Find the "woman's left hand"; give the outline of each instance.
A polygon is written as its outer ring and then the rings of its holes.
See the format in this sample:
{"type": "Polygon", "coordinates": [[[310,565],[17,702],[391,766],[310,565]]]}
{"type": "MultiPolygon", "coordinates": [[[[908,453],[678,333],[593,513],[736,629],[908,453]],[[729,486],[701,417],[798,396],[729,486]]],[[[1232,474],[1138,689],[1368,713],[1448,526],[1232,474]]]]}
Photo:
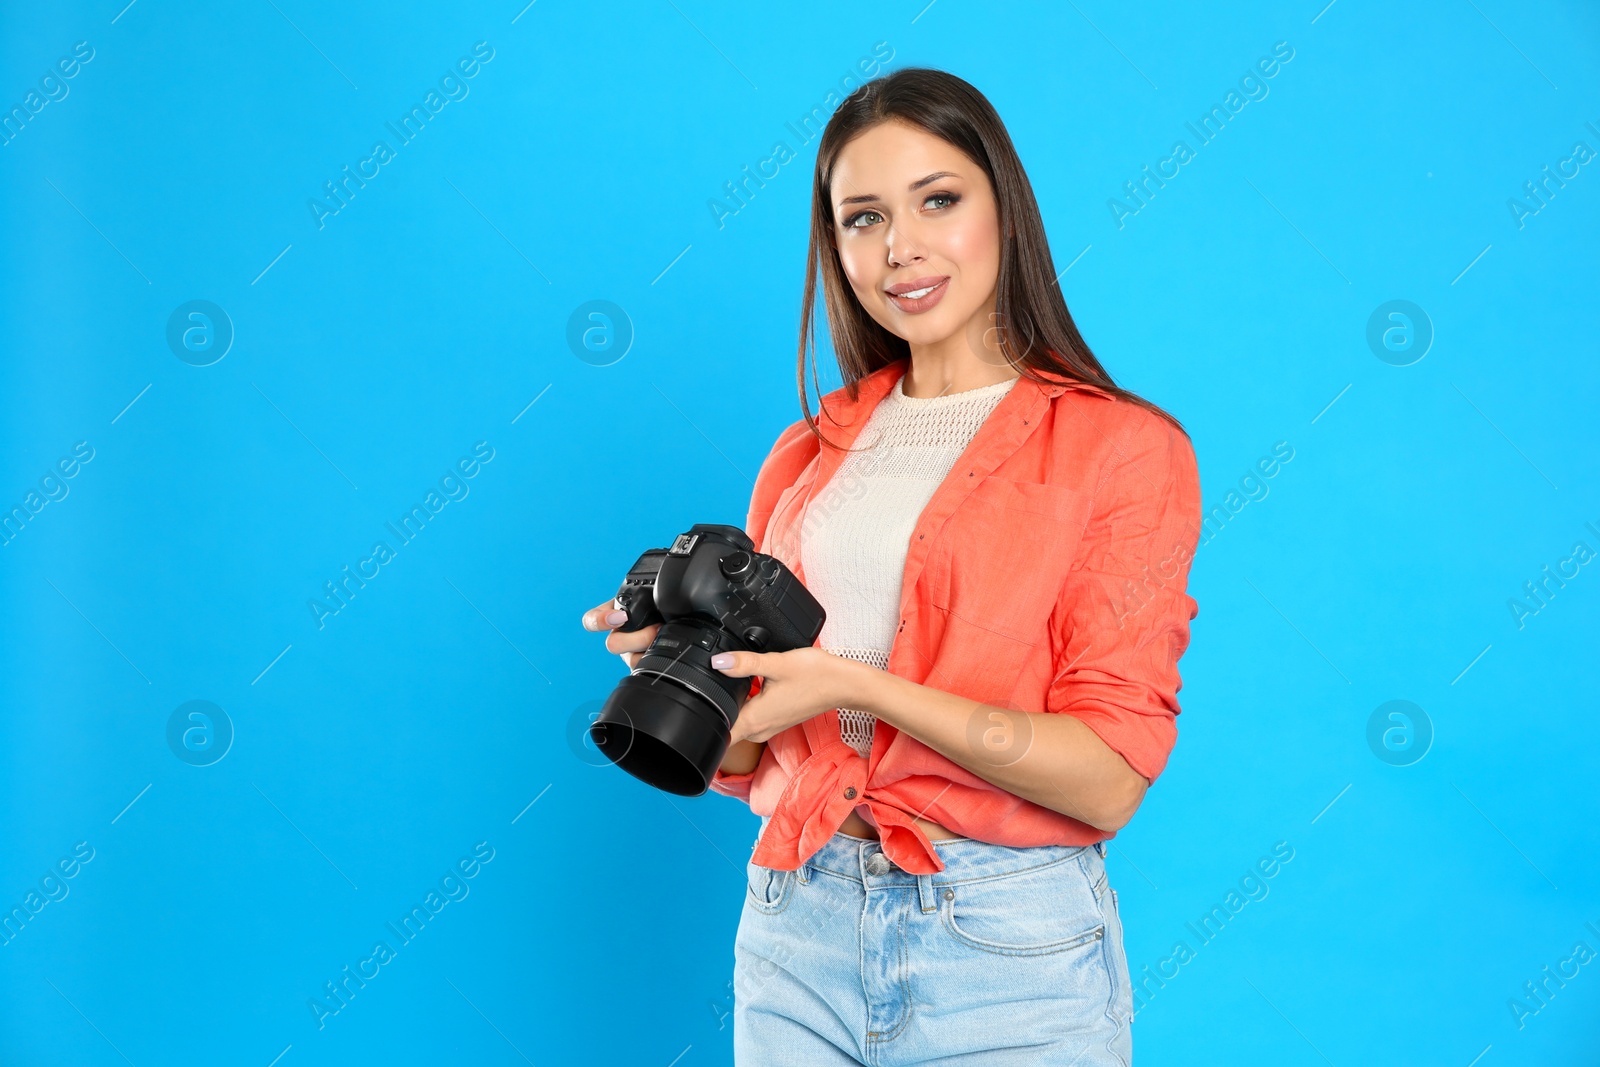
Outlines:
{"type": "Polygon", "coordinates": [[[874,668],[830,654],[815,646],[780,653],[728,652],[713,657],[713,666],[729,677],[761,676],[761,690],[742,707],[731,730],[730,745],[745,739],[763,742],[785,729],[834,708],[851,706],[851,700],[860,690],[861,675],[857,672],[874,668]]]}

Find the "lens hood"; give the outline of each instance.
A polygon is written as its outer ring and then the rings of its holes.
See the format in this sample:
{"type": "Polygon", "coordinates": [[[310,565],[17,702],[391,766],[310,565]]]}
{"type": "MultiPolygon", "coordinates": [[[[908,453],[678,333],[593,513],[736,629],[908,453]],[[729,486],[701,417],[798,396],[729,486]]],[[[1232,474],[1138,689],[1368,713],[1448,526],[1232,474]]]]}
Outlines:
{"type": "Polygon", "coordinates": [[[697,796],[704,794],[728,747],[728,725],[705,698],[663,674],[635,674],[623,679],[606,700],[598,717],[589,727],[590,736],[597,748],[619,767],[649,785],[676,795],[697,796]]]}

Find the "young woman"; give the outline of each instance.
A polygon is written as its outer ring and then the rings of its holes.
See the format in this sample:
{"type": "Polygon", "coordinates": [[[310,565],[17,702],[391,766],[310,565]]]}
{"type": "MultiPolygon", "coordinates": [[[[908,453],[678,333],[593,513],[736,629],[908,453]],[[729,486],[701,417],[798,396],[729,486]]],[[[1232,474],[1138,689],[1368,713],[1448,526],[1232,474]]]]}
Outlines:
{"type": "MultiPolygon", "coordinates": [[[[714,664],[731,676],[759,678],[711,788],[746,801],[762,817],[735,947],[735,1058],[743,1065],[925,1064],[1129,1065],[1132,994],[1115,891],[1108,886],[1103,843],[1130,820],[1174,745],[1180,659],[1197,606],[1184,590],[1201,514],[1191,442],[1172,416],[1115,385],[1081,338],[1063,301],[1032,188],[1001,120],[975,87],[943,71],[907,68],[863,85],[834,113],[818,146],[798,370],[802,417],[781,434],[758,475],[745,528],[760,548],[795,570],[829,614],[817,646],[779,654],[726,653],[714,664]],[[818,272],[844,387],[820,398],[821,418],[811,417],[804,382],[818,272]]],[[[605,639],[632,667],[655,627],[605,639]]],[[[585,627],[605,631],[626,621],[610,602],[585,614],[585,627]]]]}

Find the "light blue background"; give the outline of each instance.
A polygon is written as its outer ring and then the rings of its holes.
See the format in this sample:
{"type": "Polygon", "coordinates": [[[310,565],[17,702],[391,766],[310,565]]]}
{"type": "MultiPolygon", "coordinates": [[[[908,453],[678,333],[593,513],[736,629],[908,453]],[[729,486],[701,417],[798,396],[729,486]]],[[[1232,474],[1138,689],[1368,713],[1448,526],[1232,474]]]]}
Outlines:
{"type": "Polygon", "coordinates": [[[9,510],[80,440],[95,456],[1,553],[0,904],[9,910],[80,840],[95,856],[0,953],[0,1062],[15,1064],[523,1063],[728,1064],[728,984],[755,816],[727,797],[673,798],[578,757],[567,731],[623,672],[577,618],[610,594],[635,555],[696,521],[742,522],[754,474],[779,430],[798,416],[793,361],[814,142],[787,130],[883,41],[897,66],[940,65],[982,88],[1008,123],[1039,196],[1065,294],[1087,338],[1117,380],[1172,410],[1192,431],[1209,508],[1280,440],[1295,456],[1197,555],[1189,590],[1198,600],[1173,760],[1110,855],[1134,971],[1156,964],[1276,841],[1295,858],[1138,1013],[1138,1063],[1547,1065],[1600,1057],[1600,962],[1591,962],[1519,1029],[1507,1002],[1583,942],[1600,952],[1596,698],[1600,568],[1591,563],[1520,629],[1506,603],[1581,540],[1600,551],[1596,349],[1600,164],[1590,163],[1519,229],[1506,201],[1600,127],[1600,14],[1584,3],[1273,4],[995,7],[965,0],[764,9],[702,2],[366,5],[97,3],[8,6],[0,17],[0,101],[9,111],[78,40],[95,56],[0,152],[0,505],[9,510]],[[480,440],[496,450],[469,487],[320,631],[307,605],[480,440]],[[1106,204],[1282,40],[1296,51],[1257,99],[1120,230],[1106,204]],[[481,841],[495,850],[470,887],[320,1030],[308,1004],[481,841]],[[306,205],[481,40],[495,58],[323,228],[306,205]],[[168,315],[196,298],[224,307],[237,335],[221,362],[195,368],[166,347],[168,315]],[[1436,337],[1421,362],[1396,368],[1367,348],[1367,317],[1392,298],[1425,308],[1436,337]],[[223,707],[237,735],[220,763],[190,767],[165,742],[173,709],[197,698],[223,707]],[[622,306],[636,335],[625,359],[598,368],[567,347],[568,315],[597,298],[622,306]],[[1436,736],[1420,763],[1390,767],[1367,746],[1368,716],[1395,698],[1421,706],[1436,736]],[[800,154],[720,228],[707,202],[782,140],[800,154]]]}

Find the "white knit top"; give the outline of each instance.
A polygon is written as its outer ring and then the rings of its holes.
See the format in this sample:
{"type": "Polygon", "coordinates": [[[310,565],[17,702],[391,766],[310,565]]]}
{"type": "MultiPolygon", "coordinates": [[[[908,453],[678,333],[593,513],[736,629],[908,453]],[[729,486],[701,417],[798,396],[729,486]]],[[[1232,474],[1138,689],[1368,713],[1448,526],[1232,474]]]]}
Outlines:
{"type": "MultiPolygon", "coordinates": [[[[808,507],[801,528],[801,562],[807,587],[827,612],[818,643],[825,651],[885,670],[897,629],[904,568],[911,535],[921,512],[990,413],[1016,383],[1016,378],[971,390],[928,398],[906,397],[902,377],[874,410],[850,453],[808,507]]],[[[840,708],[841,738],[863,757],[869,753],[875,717],[859,710],[840,708]]]]}

